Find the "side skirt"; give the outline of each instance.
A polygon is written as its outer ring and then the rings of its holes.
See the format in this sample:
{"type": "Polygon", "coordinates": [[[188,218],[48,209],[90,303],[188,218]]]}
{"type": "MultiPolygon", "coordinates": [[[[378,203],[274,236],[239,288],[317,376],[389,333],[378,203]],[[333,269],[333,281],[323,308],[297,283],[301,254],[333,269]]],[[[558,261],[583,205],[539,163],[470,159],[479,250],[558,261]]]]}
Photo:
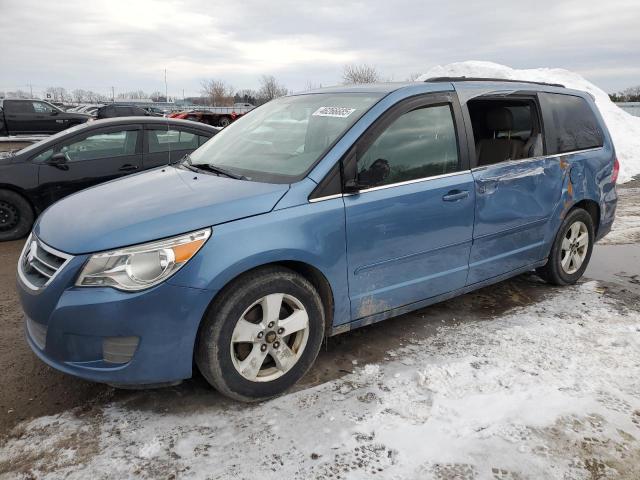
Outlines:
{"type": "Polygon", "coordinates": [[[537,262],[483,281],[468,285],[453,291],[396,308],[365,317],[355,320],[351,322],[333,327],[328,336],[332,336],[347,332],[361,327],[375,323],[438,303],[502,281],[507,279],[532,270],[546,264],[547,258],[537,262]]]}

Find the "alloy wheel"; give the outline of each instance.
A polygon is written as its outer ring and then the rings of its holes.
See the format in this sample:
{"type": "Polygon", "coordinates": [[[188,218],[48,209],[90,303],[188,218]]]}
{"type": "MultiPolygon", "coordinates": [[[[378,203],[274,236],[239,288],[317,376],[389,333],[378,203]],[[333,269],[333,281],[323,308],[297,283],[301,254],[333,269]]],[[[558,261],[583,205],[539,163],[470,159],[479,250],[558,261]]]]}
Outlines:
{"type": "Polygon", "coordinates": [[[568,229],[562,241],[561,248],[561,266],[565,273],[569,274],[573,274],[580,269],[587,255],[589,244],[589,235],[587,227],[582,221],[576,221],[568,229]]]}
{"type": "Polygon", "coordinates": [[[231,343],[231,355],[233,364],[238,372],[246,379],[255,382],[267,382],[275,380],[285,374],[298,362],[306,346],[309,335],[309,316],[303,304],[294,296],[281,293],[275,293],[264,296],[251,305],[238,320],[232,334],[231,343]]]}

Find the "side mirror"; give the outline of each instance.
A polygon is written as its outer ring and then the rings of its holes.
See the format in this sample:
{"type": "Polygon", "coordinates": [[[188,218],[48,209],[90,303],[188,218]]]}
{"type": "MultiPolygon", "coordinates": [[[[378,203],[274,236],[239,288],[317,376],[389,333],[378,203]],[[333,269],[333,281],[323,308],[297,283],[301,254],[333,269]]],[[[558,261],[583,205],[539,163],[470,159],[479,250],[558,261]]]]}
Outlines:
{"type": "Polygon", "coordinates": [[[51,114],[53,116],[55,116],[59,114],[60,112],[59,110],[55,109],[54,109],[51,114]]]}
{"type": "Polygon", "coordinates": [[[62,166],[66,164],[68,160],[68,158],[65,153],[61,152],[58,152],[54,154],[45,162],[50,165],[58,167],[62,166]]]}
{"type": "Polygon", "coordinates": [[[344,193],[357,193],[361,190],[369,187],[370,185],[367,183],[363,183],[356,179],[350,179],[345,181],[343,189],[344,193]]]}

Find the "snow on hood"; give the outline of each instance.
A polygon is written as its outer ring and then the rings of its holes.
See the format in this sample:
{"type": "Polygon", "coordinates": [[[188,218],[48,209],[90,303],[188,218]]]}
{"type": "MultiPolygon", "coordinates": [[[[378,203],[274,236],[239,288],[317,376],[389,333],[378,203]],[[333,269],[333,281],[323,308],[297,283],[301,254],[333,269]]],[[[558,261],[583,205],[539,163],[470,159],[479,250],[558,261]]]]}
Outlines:
{"type": "Polygon", "coordinates": [[[556,68],[517,69],[490,62],[476,61],[461,62],[435,66],[419,77],[415,81],[421,81],[432,77],[457,76],[499,78],[563,84],[568,88],[590,92],[595,98],[596,103],[606,123],[613,140],[620,166],[619,182],[625,182],[630,180],[636,175],[640,174],[640,117],[636,117],[622,110],[611,101],[608,94],[578,74],[568,70],[556,68]]]}

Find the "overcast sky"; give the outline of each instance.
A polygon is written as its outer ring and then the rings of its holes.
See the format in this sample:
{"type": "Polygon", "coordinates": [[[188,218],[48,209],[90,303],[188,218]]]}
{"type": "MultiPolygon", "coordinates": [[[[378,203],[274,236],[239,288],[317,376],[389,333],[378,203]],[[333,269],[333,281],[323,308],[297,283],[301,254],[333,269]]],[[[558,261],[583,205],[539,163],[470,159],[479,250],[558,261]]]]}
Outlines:
{"type": "Polygon", "coordinates": [[[339,83],[345,63],[368,63],[376,66],[387,80],[404,80],[412,73],[420,73],[435,65],[466,60],[488,60],[519,68],[562,67],[577,71],[609,92],[640,84],[640,0],[587,0],[481,1],[454,2],[423,0],[313,1],[254,1],[78,0],[0,0],[0,90],[28,89],[31,83],[36,93],[49,86],[90,89],[106,94],[114,85],[116,92],[137,89],[164,91],[163,70],[167,68],[169,95],[198,95],[203,78],[222,78],[237,88],[256,88],[260,74],[273,74],[291,90],[303,90],[308,85],[329,85],[339,83]]]}

